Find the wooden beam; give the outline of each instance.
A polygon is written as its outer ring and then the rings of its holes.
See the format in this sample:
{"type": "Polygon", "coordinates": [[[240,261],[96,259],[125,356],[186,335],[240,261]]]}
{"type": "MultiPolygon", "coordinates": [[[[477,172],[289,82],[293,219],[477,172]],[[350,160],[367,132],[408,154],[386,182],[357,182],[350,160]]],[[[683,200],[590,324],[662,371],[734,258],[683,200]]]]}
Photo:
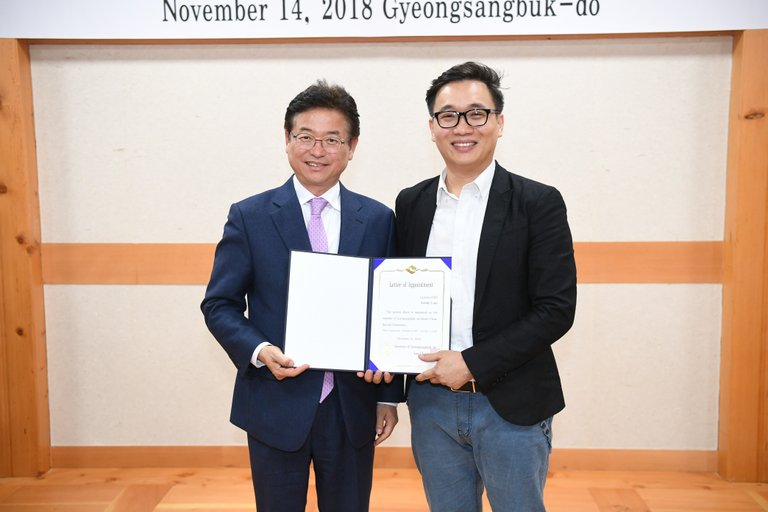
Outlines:
{"type": "MultiPolygon", "coordinates": [[[[215,248],[214,244],[103,244],[45,243],[42,248],[43,281],[47,284],[206,284],[210,276],[215,248]]],[[[722,274],[722,242],[583,242],[575,244],[579,283],[720,283],[722,274]]]]}
{"type": "Polygon", "coordinates": [[[676,284],[693,283],[720,283],[722,278],[722,242],[578,242],[574,243],[578,280],[579,284],[592,283],[672,283],[676,284]]]}
{"type": "Polygon", "coordinates": [[[768,318],[768,136],[768,30],[750,30],[735,35],[733,50],[725,224],[723,264],[723,321],[721,363],[719,437],[719,471],[724,478],[734,481],[768,481],[768,454],[766,444],[766,381],[764,375],[768,354],[766,328],[768,318]]]}
{"type": "MultiPolygon", "coordinates": [[[[760,382],[759,410],[758,443],[759,448],[758,455],[758,482],[768,482],[768,312],[764,311],[768,304],[768,231],[765,237],[764,253],[766,260],[764,261],[763,286],[762,342],[762,353],[760,374],[763,378],[760,382]]],[[[768,220],[768,200],[765,205],[766,211],[765,216],[768,220]]],[[[768,166],[764,166],[764,171],[768,173],[768,166]]],[[[768,88],[768,82],[764,85],[768,88]]],[[[764,142],[768,143],[768,139],[764,142]]]]}
{"type": "Polygon", "coordinates": [[[247,38],[175,39],[28,39],[29,44],[86,45],[252,45],[298,44],[303,45],[340,44],[436,43],[453,42],[544,41],[557,41],[580,40],[670,38],[731,36],[735,33],[730,29],[719,31],[659,32],[578,34],[527,34],[505,35],[457,35],[423,36],[331,37],[256,38],[247,38]]]}
{"type": "Polygon", "coordinates": [[[40,228],[36,154],[29,53],[27,44],[14,39],[0,39],[0,276],[0,317],[3,321],[0,351],[2,375],[0,379],[0,416],[0,428],[4,429],[0,436],[0,468],[5,476],[31,476],[47,471],[50,465],[50,441],[43,290],[40,250],[40,228]]]}
{"type": "MultiPolygon", "coordinates": [[[[13,475],[11,453],[11,423],[9,397],[10,383],[8,377],[9,373],[7,351],[5,310],[4,305],[4,293],[1,291],[5,289],[4,279],[3,250],[0,246],[0,478],[13,475]]],[[[0,175],[0,209],[4,201],[4,186],[2,175],[0,175]]],[[[0,225],[0,243],[2,243],[3,237],[2,225],[0,225]]],[[[0,167],[0,173],[2,173],[2,167],[0,167]]]]}
{"type": "Polygon", "coordinates": [[[47,243],[42,246],[43,279],[46,284],[206,284],[209,280],[213,262],[215,244],[69,244],[47,243]]]}

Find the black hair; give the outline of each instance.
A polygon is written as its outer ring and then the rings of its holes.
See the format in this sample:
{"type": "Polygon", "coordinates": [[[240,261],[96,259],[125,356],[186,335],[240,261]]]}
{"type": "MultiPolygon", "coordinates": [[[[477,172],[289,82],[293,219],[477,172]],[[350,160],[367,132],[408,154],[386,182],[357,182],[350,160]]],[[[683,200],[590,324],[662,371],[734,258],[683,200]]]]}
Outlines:
{"type": "Polygon", "coordinates": [[[346,117],[348,124],[350,140],[359,137],[360,129],[359,115],[356,103],[352,96],[340,85],[330,85],[324,80],[319,80],[314,84],[308,87],[291,100],[286,110],[284,127],[286,131],[292,131],[296,115],[315,108],[324,108],[338,111],[346,117]]]}
{"type": "Polygon", "coordinates": [[[504,101],[503,95],[500,88],[501,75],[493,69],[483,64],[477,62],[469,61],[454,66],[444,72],[438,77],[432,81],[431,85],[426,94],[426,102],[430,115],[432,115],[437,94],[442,87],[453,82],[469,80],[479,81],[485,84],[488,88],[495,104],[494,108],[500,112],[503,111],[504,101]]]}

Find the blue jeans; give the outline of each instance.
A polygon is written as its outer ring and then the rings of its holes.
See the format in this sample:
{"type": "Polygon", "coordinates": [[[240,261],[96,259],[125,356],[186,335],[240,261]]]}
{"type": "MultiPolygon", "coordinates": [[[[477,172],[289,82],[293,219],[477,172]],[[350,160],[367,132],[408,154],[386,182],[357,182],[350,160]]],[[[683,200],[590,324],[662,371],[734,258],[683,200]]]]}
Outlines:
{"type": "Polygon", "coordinates": [[[532,426],[518,426],[505,421],[494,410],[483,393],[456,393],[445,387],[413,381],[410,387],[407,400],[411,422],[412,447],[417,466],[421,474],[430,512],[482,512],[482,495],[484,486],[493,511],[500,512],[544,512],[543,493],[548,469],[552,435],[550,418],[532,426]]]}

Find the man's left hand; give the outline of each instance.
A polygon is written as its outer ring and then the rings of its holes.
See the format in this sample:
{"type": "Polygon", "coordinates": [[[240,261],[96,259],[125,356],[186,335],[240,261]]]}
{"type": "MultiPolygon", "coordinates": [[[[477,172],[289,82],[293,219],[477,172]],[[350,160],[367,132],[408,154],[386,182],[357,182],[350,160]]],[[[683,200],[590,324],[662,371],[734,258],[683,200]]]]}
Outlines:
{"type": "Polygon", "coordinates": [[[451,351],[444,350],[436,352],[418,355],[421,360],[427,362],[436,362],[435,366],[427,370],[416,376],[416,380],[420,382],[425,381],[457,389],[473,379],[473,376],[466,364],[460,352],[456,351],[451,351]]]}

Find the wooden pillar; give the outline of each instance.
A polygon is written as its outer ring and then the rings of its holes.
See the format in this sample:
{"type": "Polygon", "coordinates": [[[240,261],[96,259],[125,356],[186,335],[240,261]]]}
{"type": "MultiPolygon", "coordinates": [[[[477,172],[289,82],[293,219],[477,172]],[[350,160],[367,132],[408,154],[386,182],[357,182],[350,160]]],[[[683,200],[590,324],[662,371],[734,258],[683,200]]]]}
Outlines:
{"type": "Polygon", "coordinates": [[[718,464],[720,473],[724,478],[734,481],[768,481],[768,438],[766,434],[768,406],[766,371],[768,360],[768,30],[751,30],[735,34],[734,40],[728,152],[728,167],[723,264],[723,316],[718,464]]]}
{"type": "Polygon", "coordinates": [[[50,466],[50,437],[43,290],[40,250],[40,226],[36,154],[29,53],[28,44],[14,39],[0,39],[0,319],[2,327],[0,331],[0,476],[30,476],[46,472],[50,466]]]}

